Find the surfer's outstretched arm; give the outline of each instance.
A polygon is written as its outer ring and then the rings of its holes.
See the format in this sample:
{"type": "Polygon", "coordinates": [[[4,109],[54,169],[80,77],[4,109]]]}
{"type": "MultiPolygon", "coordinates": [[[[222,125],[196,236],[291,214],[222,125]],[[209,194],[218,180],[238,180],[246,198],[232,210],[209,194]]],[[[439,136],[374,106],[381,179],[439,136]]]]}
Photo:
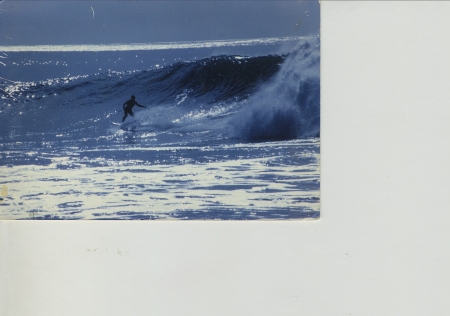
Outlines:
{"type": "Polygon", "coordinates": [[[146,108],[146,106],[141,105],[136,102],[136,105],[139,107],[146,108]]]}

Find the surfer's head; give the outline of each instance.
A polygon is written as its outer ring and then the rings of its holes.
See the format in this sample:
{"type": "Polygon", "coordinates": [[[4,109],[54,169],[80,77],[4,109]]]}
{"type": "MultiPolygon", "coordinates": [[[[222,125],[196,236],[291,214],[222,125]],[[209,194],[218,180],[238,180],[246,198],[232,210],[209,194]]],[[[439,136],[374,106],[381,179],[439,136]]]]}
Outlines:
{"type": "Polygon", "coordinates": [[[135,98],[134,94],[133,96],[132,94],[131,99],[134,100],[135,98]]]}

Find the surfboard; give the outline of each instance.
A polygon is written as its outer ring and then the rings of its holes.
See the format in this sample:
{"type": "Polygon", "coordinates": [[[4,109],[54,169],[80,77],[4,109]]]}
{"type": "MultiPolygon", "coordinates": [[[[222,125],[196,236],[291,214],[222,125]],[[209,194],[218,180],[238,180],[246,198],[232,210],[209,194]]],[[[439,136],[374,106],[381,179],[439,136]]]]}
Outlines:
{"type": "Polygon", "coordinates": [[[130,131],[134,132],[136,130],[136,126],[132,125],[129,123],[119,123],[111,121],[110,121],[112,125],[117,126],[121,127],[119,128],[125,131],[130,131]]]}

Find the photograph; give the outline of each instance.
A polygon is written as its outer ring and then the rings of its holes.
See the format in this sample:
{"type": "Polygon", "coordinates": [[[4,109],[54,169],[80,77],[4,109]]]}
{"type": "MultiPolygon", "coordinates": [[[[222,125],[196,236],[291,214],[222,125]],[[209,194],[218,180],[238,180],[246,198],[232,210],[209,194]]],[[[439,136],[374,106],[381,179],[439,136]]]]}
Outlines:
{"type": "Polygon", "coordinates": [[[317,220],[320,216],[320,5],[318,1],[22,1],[2,0],[0,7],[0,220],[317,220]]]}
{"type": "Polygon", "coordinates": [[[234,0],[222,1],[128,0],[30,1],[0,0],[0,316],[118,316],[129,315],[196,316],[309,316],[450,315],[450,231],[447,225],[450,221],[450,100],[450,1],[296,1],[234,0]]]}

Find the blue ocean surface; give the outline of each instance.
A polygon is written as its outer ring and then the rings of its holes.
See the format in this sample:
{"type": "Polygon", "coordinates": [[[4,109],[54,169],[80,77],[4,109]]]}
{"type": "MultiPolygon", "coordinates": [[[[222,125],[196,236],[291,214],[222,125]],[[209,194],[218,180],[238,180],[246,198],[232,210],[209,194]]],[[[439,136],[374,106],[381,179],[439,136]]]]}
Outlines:
{"type": "Polygon", "coordinates": [[[128,50],[91,51],[5,51],[0,53],[0,185],[3,189],[0,204],[0,219],[185,219],[189,220],[318,219],[320,211],[320,41],[316,36],[279,43],[263,43],[241,46],[128,50]],[[134,117],[128,116],[122,124],[124,113],[122,105],[132,94],[145,108],[133,107],[134,117]]]}

